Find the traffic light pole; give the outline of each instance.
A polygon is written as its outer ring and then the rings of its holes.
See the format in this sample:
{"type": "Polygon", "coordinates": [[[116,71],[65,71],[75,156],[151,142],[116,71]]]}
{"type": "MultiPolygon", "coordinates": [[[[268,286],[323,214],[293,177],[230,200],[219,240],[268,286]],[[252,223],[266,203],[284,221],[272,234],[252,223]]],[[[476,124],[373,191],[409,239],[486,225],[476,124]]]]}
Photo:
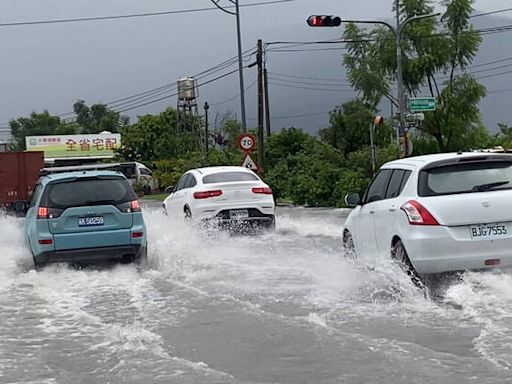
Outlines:
{"type": "Polygon", "coordinates": [[[330,16],[311,16],[308,20],[308,25],[317,27],[326,26],[330,27],[335,26],[339,26],[342,22],[360,24],[377,24],[385,26],[392,31],[396,41],[396,47],[397,69],[396,74],[398,89],[398,111],[399,123],[398,130],[400,141],[404,143],[400,147],[400,157],[407,157],[409,154],[409,146],[407,134],[405,130],[405,117],[407,110],[403,79],[403,69],[402,40],[403,32],[406,26],[415,21],[427,18],[436,17],[440,13],[414,16],[409,18],[402,22],[400,19],[400,0],[394,0],[396,11],[396,27],[386,22],[379,20],[342,20],[338,17],[330,16]],[[322,25],[324,18],[327,20],[327,24],[322,25]]]}

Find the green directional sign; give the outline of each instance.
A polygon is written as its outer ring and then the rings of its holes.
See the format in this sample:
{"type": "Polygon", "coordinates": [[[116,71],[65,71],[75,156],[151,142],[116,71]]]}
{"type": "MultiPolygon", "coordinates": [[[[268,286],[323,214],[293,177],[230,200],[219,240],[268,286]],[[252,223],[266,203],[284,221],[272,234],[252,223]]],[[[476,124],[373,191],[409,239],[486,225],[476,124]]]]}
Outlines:
{"type": "Polygon", "coordinates": [[[427,97],[423,98],[414,98],[410,99],[410,112],[414,113],[418,112],[435,111],[436,109],[436,102],[434,97],[427,97]]]}

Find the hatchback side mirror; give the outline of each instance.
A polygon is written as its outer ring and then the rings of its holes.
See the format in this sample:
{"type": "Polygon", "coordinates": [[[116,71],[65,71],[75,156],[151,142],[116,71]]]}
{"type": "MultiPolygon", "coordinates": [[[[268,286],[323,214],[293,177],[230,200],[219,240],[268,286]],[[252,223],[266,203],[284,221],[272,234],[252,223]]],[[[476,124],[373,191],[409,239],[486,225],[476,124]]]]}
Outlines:
{"type": "Polygon", "coordinates": [[[14,212],[15,212],[17,216],[21,217],[25,216],[28,210],[28,206],[27,202],[23,201],[16,201],[13,205],[14,212]]]}
{"type": "Polygon", "coordinates": [[[362,200],[360,194],[358,193],[349,193],[345,198],[345,202],[348,208],[354,208],[362,204],[362,200]]]}
{"type": "Polygon", "coordinates": [[[174,192],[175,187],[173,186],[169,186],[165,188],[165,192],[166,194],[170,194],[174,192]]]}

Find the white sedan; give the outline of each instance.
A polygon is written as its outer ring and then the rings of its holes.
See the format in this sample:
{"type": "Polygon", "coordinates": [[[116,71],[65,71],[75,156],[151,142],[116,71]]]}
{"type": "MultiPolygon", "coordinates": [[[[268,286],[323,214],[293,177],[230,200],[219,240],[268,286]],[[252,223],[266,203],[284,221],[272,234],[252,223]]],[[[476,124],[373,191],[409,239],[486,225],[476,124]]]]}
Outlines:
{"type": "Polygon", "coordinates": [[[379,255],[390,254],[412,275],[432,274],[444,272],[512,267],[512,155],[481,153],[459,153],[422,156],[393,161],[382,166],[364,195],[351,194],[346,197],[347,205],[354,208],[346,222],[343,235],[345,251],[352,255],[379,255]]]}
{"type": "Polygon", "coordinates": [[[255,224],[268,229],[275,229],[275,204],[271,188],[261,180],[257,174],[243,167],[209,167],[190,170],[182,175],[176,187],[171,187],[170,194],[163,202],[164,210],[168,215],[176,217],[183,217],[188,220],[213,220],[221,224],[255,224]]]}

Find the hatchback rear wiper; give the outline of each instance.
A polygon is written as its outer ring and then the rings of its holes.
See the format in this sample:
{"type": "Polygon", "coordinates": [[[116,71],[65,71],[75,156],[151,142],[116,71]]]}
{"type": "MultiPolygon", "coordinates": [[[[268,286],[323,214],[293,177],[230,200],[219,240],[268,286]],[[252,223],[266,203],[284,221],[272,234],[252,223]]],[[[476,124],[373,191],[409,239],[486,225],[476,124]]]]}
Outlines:
{"type": "Polygon", "coordinates": [[[475,186],[474,188],[473,186],[472,192],[480,192],[489,191],[495,188],[509,183],[509,181],[498,181],[500,182],[489,183],[475,186]]]}

